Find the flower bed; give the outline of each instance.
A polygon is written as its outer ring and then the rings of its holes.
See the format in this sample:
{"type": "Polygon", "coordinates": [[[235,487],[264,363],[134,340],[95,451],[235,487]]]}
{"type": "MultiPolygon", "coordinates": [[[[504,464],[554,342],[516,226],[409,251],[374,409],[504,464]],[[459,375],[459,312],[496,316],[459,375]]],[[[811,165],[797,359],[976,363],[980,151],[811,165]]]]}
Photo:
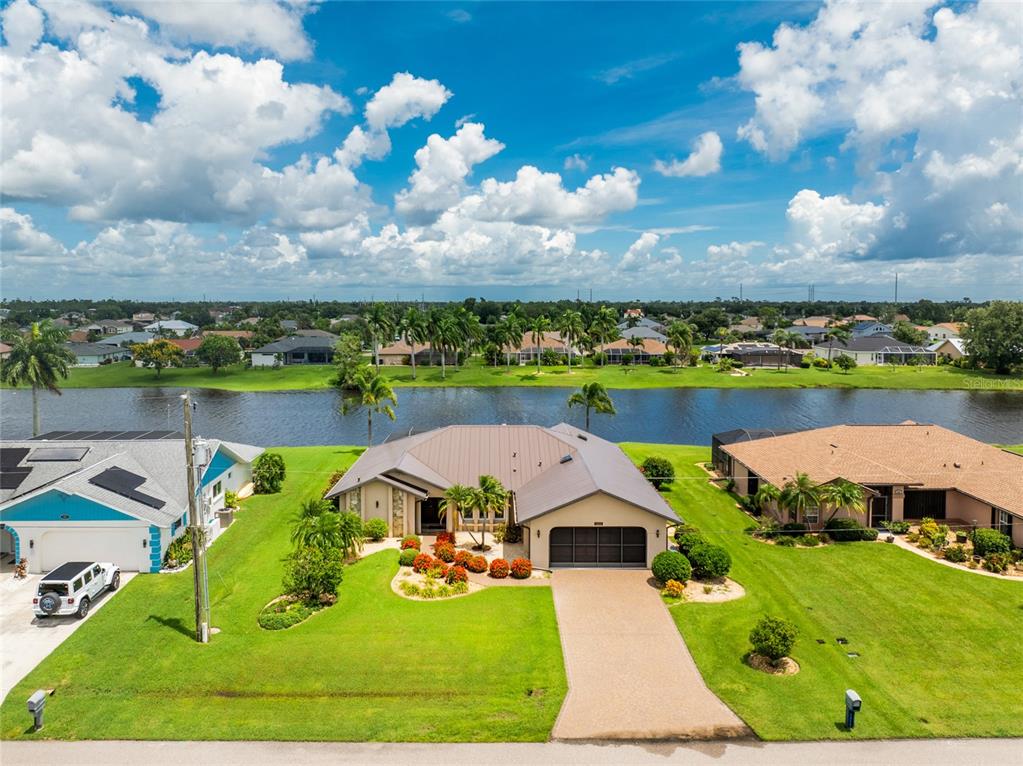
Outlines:
{"type": "Polygon", "coordinates": [[[293,627],[303,622],[318,612],[331,605],[322,603],[305,601],[291,596],[281,596],[267,604],[261,611],[257,620],[260,627],[266,630],[281,630],[293,627]]]}
{"type": "Polygon", "coordinates": [[[459,567],[453,567],[449,569],[445,578],[437,578],[428,573],[416,573],[410,569],[402,567],[392,580],[391,585],[392,591],[405,598],[418,601],[433,600],[442,600],[466,595],[484,589],[482,585],[468,581],[468,577],[462,581],[456,573],[459,569],[464,577],[465,571],[459,567]]]}

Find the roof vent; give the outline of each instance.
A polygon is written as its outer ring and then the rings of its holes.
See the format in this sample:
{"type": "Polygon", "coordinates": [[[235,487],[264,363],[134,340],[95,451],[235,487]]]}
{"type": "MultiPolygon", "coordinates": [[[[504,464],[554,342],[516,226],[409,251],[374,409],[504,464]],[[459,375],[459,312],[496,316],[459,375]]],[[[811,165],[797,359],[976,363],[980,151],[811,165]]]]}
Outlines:
{"type": "Polygon", "coordinates": [[[582,439],[580,440],[587,441],[588,439],[588,437],[580,433],[581,434],[577,434],[577,438],[582,439]]]}
{"type": "Polygon", "coordinates": [[[961,469],[961,464],[957,462],[954,462],[953,464],[955,468],[959,469],[960,467],[961,469]]]}
{"type": "Polygon", "coordinates": [[[570,454],[566,454],[560,459],[559,463],[564,464],[572,461],[573,459],[571,455],[570,454]]]}

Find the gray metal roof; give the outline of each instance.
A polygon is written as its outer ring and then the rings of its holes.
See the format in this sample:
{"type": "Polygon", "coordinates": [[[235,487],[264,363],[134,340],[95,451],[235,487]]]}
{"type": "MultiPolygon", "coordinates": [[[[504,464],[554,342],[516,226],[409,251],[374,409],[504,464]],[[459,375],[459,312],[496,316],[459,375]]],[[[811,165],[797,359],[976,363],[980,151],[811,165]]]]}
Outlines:
{"type": "Polygon", "coordinates": [[[155,338],[155,334],[150,332],[141,331],[124,333],[105,337],[96,341],[98,345],[121,346],[128,344],[147,343],[155,338]]]}
{"type": "MultiPolygon", "coordinates": [[[[187,490],[184,463],[184,441],[179,434],[169,438],[135,439],[124,441],[57,438],[51,441],[43,437],[22,441],[3,441],[3,449],[28,449],[28,453],[17,465],[32,468],[26,478],[14,489],[0,490],[0,507],[5,507],[34,493],[51,489],[85,497],[161,527],[167,526],[187,511],[187,490]],[[137,488],[141,491],[166,503],[162,508],[154,508],[91,483],[91,478],[111,467],[117,467],[145,477],[145,482],[137,488]],[[63,448],[81,448],[86,451],[80,460],[64,460],[52,462],[32,462],[33,450],[57,447],[63,448]]],[[[211,455],[222,447],[240,462],[249,462],[262,452],[262,448],[237,443],[209,440],[211,455]]],[[[68,432],[52,432],[59,436],[68,432]]]]}
{"type": "Polygon", "coordinates": [[[663,343],[667,340],[666,336],[662,333],[648,326],[639,325],[631,328],[627,327],[619,331],[622,338],[630,338],[635,337],[655,339],[663,343]]]}
{"type": "Polygon", "coordinates": [[[833,340],[818,345],[817,348],[826,349],[830,347],[834,350],[839,351],[847,350],[852,351],[912,354],[933,354],[928,349],[922,346],[904,343],[888,335],[872,335],[868,336],[853,337],[846,343],[833,340]]]}
{"type": "Polygon", "coordinates": [[[337,339],[334,335],[329,337],[313,336],[292,336],[275,341],[253,351],[253,353],[284,353],[311,350],[321,351],[333,349],[337,339]]]}
{"type": "Polygon", "coordinates": [[[678,521],[677,515],[617,445],[565,424],[551,428],[529,425],[472,425],[450,426],[396,440],[367,449],[328,493],[326,497],[334,497],[370,482],[388,477],[420,486],[427,485],[436,497],[453,484],[477,485],[480,475],[492,474],[514,493],[517,518],[524,522],[599,492],[607,494],[671,521],[678,521]]]}
{"type": "Polygon", "coordinates": [[[74,353],[76,357],[91,356],[102,356],[113,355],[121,353],[121,349],[113,346],[97,343],[83,343],[67,342],[66,347],[74,353]]]}

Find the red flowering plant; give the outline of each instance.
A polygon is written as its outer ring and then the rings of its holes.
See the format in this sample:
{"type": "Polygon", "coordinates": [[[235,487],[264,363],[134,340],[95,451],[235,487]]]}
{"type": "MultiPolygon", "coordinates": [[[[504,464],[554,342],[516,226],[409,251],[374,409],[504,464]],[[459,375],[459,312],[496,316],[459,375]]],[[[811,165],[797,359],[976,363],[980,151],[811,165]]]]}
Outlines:
{"type": "Polygon", "coordinates": [[[474,556],[470,551],[464,550],[456,550],[453,561],[456,565],[467,568],[469,563],[474,556]]]}
{"type": "Polygon", "coordinates": [[[455,558],[455,549],[450,543],[444,543],[439,545],[435,546],[435,554],[437,558],[447,563],[453,562],[455,558]]]}
{"type": "Polygon", "coordinates": [[[446,579],[450,568],[448,566],[438,559],[434,559],[430,567],[426,570],[426,574],[430,577],[438,579],[446,579]]]}
{"type": "Polygon", "coordinates": [[[511,562],[510,569],[511,576],[516,579],[526,579],[530,577],[532,572],[532,565],[530,560],[525,558],[516,558],[511,562]]]}
{"type": "Polygon", "coordinates": [[[417,550],[421,548],[421,541],[419,537],[415,535],[404,536],[401,542],[401,549],[415,549],[417,550]]]}
{"type": "Polygon", "coordinates": [[[418,573],[421,573],[430,568],[434,561],[433,557],[427,553],[421,553],[413,560],[413,570],[418,573]]]}
{"type": "Polygon", "coordinates": [[[485,557],[481,555],[477,555],[472,557],[466,567],[470,571],[476,573],[482,573],[487,571],[487,562],[485,557]]]}
{"type": "Polygon", "coordinates": [[[457,582],[468,582],[467,572],[465,568],[460,566],[454,566],[449,569],[446,576],[446,580],[448,584],[453,584],[457,582]]]}
{"type": "Polygon", "coordinates": [[[510,567],[508,561],[504,559],[499,558],[491,561],[489,568],[489,573],[491,577],[499,579],[505,578],[509,575],[510,567]]]}
{"type": "Polygon", "coordinates": [[[455,544],[455,535],[451,532],[444,531],[437,534],[433,546],[435,550],[440,546],[446,544],[450,544],[453,548],[455,544]]]}

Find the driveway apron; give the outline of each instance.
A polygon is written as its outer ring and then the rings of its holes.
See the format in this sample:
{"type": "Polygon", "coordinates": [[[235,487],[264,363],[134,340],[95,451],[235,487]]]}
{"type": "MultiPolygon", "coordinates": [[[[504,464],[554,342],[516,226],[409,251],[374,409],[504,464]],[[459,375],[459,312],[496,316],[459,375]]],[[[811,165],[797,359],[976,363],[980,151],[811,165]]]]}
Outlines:
{"type": "Polygon", "coordinates": [[[649,585],[649,570],[557,570],[551,581],[566,667],[569,690],[551,735],[556,739],[710,739],[751,736],[749,728],[708,689],[657,590],[649,585]]]}

